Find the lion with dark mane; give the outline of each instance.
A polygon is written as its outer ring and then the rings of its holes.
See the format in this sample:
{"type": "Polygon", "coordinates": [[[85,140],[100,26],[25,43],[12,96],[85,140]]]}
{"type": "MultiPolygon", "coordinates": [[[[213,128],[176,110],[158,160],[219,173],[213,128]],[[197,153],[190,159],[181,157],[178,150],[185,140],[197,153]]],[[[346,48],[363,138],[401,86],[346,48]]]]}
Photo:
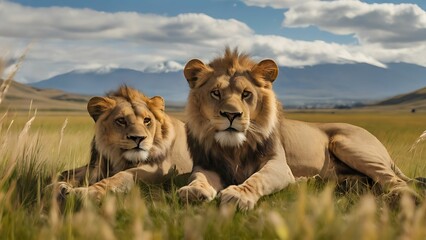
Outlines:
{"type": "Polygon", "coordinates": [[[296,177],[311,177],[317,175],[324,179],[330,179],[338,182],[348,179],[368,178],[377,183],[386,191],[398,193],[407,192],[416,195],[406,184],[410,180],[396,166],[385,148],[378,139],[364,129],[349,124],[339,123],[310,123],[286,119],[283,114],[282,107],[276,98],[272,86],[278,75],[278,68],[274,60],[264,60],[256,63],[249,56],[227,48],[223,57],[218,58],[207,64],[197,59],[189,60],[184,69],[184,74],[189,84],[190,88],[186,110],[187,118],[186,128],[189,148],[194,164],[189,185],[182,187],[178,192],[182,200],[191,202],[212,200],[218,195],[222,204],[227,203],[234,203],[241,209],[252,209],[260,197],[276,192],[295,182],[296,177]]]}
{"type": "Polygon", "coordinates": [[[192,161],[188,152],[186,141],[186,136],[183,122],[171,117],[164,112],[165,106],[163,98],[157,96],[149,98],[133,88],[122,86],[117,91],[109,93],[104,97],[94,97],[88,102],[87,110],[95,122],[95,135],[92,142],[90,163],[79,168],[63,172],[60,177],[59,187],[64,194],[72,193],[81,196],[87,196],[98,201],[108,192],[126,192],[130,190],[136,181],[141,181],[147,183],[162,183],[172,174],[180,174],[190,172],[192,167],[192,161]]]}

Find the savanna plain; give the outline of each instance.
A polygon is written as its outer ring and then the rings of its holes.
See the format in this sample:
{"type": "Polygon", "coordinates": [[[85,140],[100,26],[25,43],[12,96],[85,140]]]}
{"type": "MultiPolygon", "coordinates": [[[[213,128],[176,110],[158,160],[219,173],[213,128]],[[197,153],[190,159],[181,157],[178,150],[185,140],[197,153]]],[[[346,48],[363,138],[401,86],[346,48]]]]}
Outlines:
{"type": "MultiPolygon", "coordinates": [[[[185,183],[184,177],[176,177],[162,185],[147,185],[141,184],[126,195],[108,195],[99,206],[70,197],[62,213],[58,208],[49,185],[59,172],[88,163],[94,124],[87,113],[34,112],[18,113],[1,111],[0,119],[0,239],[226,239],[426,239],[426,201],[417,205],[407,197],[403,197],[397,202],[389,201],[386,195],[379,194],[372,188],[360,183],[352,183],[341,186],[316,179],[303,180],[275,194],[262,198],[254,210],[240,213],[231,207],[220,207],[217,201],[196,205],[187,205],[178,200],[176,190],[185,183]]],[[[287,112],[288,118],[312,122],[347,122],[366,128],[384,143],[397,165],[409,177],[426,176],[426,144],[424,140],[411,148],[426,126],[426,113],[417,113],[382,111],[356,112],[347,110],[332,112],[287,112]]],[[[417,192],[426,200],[425,189],[416,188],[417,192]]],[[[184,118],[183,112],[168,112],[179,118],[184,118]]]]}

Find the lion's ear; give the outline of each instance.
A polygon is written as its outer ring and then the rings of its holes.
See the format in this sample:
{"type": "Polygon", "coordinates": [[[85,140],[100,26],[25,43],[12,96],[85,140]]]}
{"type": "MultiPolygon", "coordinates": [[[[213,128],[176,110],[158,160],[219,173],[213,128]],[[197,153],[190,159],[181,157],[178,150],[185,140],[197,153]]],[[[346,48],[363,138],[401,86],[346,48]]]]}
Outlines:
{"type": "Polygon", "coordinates": [[[158,121],[162,124],[163,124],[164,120],[165,102],[163,98],[159,96],[154,96],[148,100],[148,107],[158,121]]]}
{"type": "Polygon", "coordinates": [[[89,100],[89,101],[87,105],[87,109],[90,115],[94,120],[96,122],[100,116],[101,115],[105,112],[114,108],[116,104],[115,100],[112,99],[107,97],[94,97],[89,100]]]}
{"type": "Polygon", "coordinates": [[[166,110],[165,109],[165,103],[164,99],[160,96],[155,96],[151,98],[150,98],[148,103],[149,107],[154,109],[158,109],[162,111],[166,110]]]}
{"type": "Polygon", "coordinates": [[[207,69],[207,67],[201,60],[197,59],[192,59],[185,65],[184,70],[184,75],[189,84],[190,88],[192,88],[196,87],[198,78],[198,74],[203,70],[207,69]]]}
{"type": "Polygon", "coordinates": [[[277,78],[279,70],[277,65],[274,61],[270,59],[265,59],[267,60],[263,60],[254,66],[251,70],[251,71],[254,76],[259,75],[264,79],[272,83],[277,78]]]}

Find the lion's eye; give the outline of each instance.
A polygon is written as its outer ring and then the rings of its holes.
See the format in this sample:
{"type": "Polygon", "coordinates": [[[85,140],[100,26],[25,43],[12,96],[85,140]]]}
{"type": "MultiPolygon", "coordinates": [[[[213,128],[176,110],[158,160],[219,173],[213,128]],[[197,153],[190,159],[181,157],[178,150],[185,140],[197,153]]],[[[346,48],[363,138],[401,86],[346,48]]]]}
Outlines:
{"type": "Polygon", "coordinates": [[[243,99],[249,98],[252,94],[251,92],[247,91],[243,91],[242,96],[243,99]]]}
{"type": "Polygon", "coordinates": [[[145,118],[144,119],[144,123],[145,125],[149,125],[151,122],[151,118],[147,117],[145,118]]]}
{"type": "Polygon", "coordinates": [[[127,123],[125,119],[126,118],[121,117],[116,119],[115,120],[115,121],[118,125],[125,126],[127,123]]]}
{"type": "Polygon", "coordinates": [[[220,99],[220,91],[218,90],[214,90],[212,91],[211,92],[211,96],[216,99],[220,99]]]}

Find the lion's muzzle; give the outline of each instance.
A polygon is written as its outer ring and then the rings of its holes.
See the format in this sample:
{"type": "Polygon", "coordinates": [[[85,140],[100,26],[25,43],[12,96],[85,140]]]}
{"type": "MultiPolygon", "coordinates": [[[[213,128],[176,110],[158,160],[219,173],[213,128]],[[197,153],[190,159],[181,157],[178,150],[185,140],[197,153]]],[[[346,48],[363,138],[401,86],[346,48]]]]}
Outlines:
{"type": "Polygon", "coordinates": [[[232,125],[232,123],[236,118],[241,117],[243,113],[241,112],[226,112],[220,111],[220,115],[227,118],[230,122],[230,125],[232,125]]]}
{"type": "Polygon", "coordinates": [[[131,140],[135,142],[137,146],[139,146],[141,142],[147,138],[147,136],[130,136],[132,135],[126,137],[128,138],[126,139],[131,140]]]}
{"type": "Polygon", "coordinates": [[[229,120],[229,126],[225,129],[216,132],[215,135],[215,140],[223,147],[237,147],[241,145],[246,141],[246,137],[243,129],[241,129],[242,127],[241,123],[239,121],[235,123],[234,122],[235,119],[241,118],[242,114],[242,113],[238,112],[234,113],[224,112],[220,112],[221,115],[225,117],[229,120]]]}

